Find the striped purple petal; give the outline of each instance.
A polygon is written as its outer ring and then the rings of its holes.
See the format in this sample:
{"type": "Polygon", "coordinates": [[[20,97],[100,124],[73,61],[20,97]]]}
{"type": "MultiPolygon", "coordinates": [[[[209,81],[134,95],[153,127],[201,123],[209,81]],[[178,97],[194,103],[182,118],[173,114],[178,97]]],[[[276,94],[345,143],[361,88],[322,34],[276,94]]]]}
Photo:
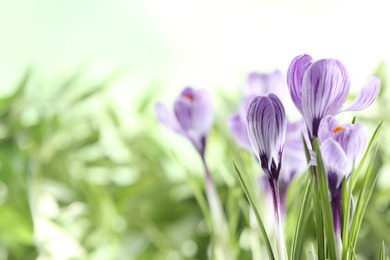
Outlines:
{"type": "Polygon", "coordinates": [[[309,67],[304,75],[302,85],[302,111],[310,132],[312,136],[317,136],[318,132],[318,128],[322,118],[328,115],[334,115],[339,112],[348,97],[350,86],[350,82],[348,74],[343,64],[337,60],[329,59],[323,59],[315,62],[309,67]]]}
{"type": "Polygon", "coordinates": [[[321,124],[319,134],[319,140],[321,144],[329,140],[332,140],[338,143],[343,150],[345,155],[347,156],[347,160],[348,168],[345,174],[348,177],[352,169],[354,161],[359,161],[363,155],[367,147],[368,138],[367,140],[368,133],[365,125],[361,123],[353,124],[341,124],[333,117],[326,117],[321,124]]]}
{"type": "Polygon", "coordinates": [[[281,161],[282,149],[285,137],[287,120],[285,110],[279,98],[274,94],[270,94],[267,96],[258,96],[252,101],[248,109],[247,116],[247,128],[250,141],[251,141],[252,147],[259,160],[263,169],[271,177],[277,180],[279,176],[280,165],[281,161]]]}
{"type": "Polygon", "coordinates": [[[345,152],[349,160],[349,165],[352,171],[353,161],[359,161],[363,155],[366,149],[368,140],[367,139],[368,134],[365,125],[362,123],[357,123],[356,125],[352,124],[345,124],[340,127],[344,129],[334,133],[334,139],[341,145],[345,152]]]}
{"type": "Polygon", "coordinates": [[[326,173],[328,174],[328,179],[330,183],[330,190],[334,190],[338,189],[340,185],[342,180],[347,174],[351,169],[349,169],[349,162],[348,158],[343,149],[339,143],[332,139],[327,139],[322,143],[320,147],[323,161],[325,166],[326,173]],[[335,179],[336,176],[336,181],[335,179]]]}
{"type": "Polygon", "coordinates": [[[338,128],[341,124],[340,123],[335,117],[331,116],[328,116],[322,120],[320,126],[318,133],[318,138],[320,143],[324,141],[329,138],[334,138],[334,131],[338,132],[337,131],[337,126],[338,128]]]}
{"type": "Polygon", "coordinates": [[[309,67],[314,61],[310,55],[305,54],[296,57],[292,61],[289,67],[287,74],[287,82],[289,91],[293,102],[299,111],[302,113],[302,84],[305,73],[309,67]]]}
{"type": "Polygon", "coordinates": [[[351,105],[341,110],[340,112],[349,111],[359,111],[367,108],[368,107],[375,101],[379,94],[381,82],[379,77],[376,75],[372,75],[368,82],[367,83],[362,89],[351,105]]]}

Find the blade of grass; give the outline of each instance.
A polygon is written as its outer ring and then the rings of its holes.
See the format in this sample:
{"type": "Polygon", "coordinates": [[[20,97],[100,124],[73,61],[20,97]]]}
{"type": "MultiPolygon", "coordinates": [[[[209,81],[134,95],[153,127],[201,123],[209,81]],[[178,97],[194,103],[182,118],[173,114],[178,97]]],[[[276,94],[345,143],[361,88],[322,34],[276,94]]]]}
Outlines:
{"type": "Polygon", "coordinates": [[[351,202],[351,197],[352,195],[349,188],[345,177],[342,182],[342,213],[343,217],[342,230],[342,244],[343,250],[342,255],[342,259],[347,259],[348,254],[349,250],[349,228],[350,224],[351,202]]]}
{"type": "Polygon", "coordinates": [[[376,145],[372,154],[367,170],[367,174],[364,178],[363,185],[360,191],[354,216],[351,228],[351,247],[355,248],[360,228],[364,215],[366,209],[377,179],[378,173],[373,171],[373,166],[375,159],[378,145],[376,145]],[[373,179],[370,185],[369,184],[370,179],[373,179]]]}
{"type": "MultiPolygon", "coordinates": [[[[310,178],[312,179],[314,194],[314,198],[312,195],[312,200],[314,212],[316,226],[317,246],[317,254],[319,259],[325,259],[325,247],[326,249],[325,241],[322,216],[319,200],[318,186],[316,176],[316,170],[314,166],[310,166],[309,171],[310,169],[310,178]]],[[[303,141],[306,158],[308,163],[310,163],[311,159],[312,159],[310,153],[309,149],[304,136],[302,134],[302,141],[303,141]]]]}
{"type": "Polygon", "coordinates": [[[367,149],[358,166],[357,170],[353,172],[352,173],[350,177],[350,186],[351,190],[353,190],[357,181],[357,180],[369,153],[377,139],[382,128],[383,122],[383,120],[378,126],[374,132],[368,144],[367,149]]]}
{"type": "Polygon", "coordinates": [[[296,227],[295,234],[293,238],[291,251],[290,256],[291,260],[298,259],[302,259],[301,254],[302,256],[302,251],[307,224],[310,213],[311,198],[312,198],[313,183],[312,178],[308,176],[303,195],[302,200],[302,204],[300,209],[296,227]]]}
{"type": "Polygon", "coordinates": [[[254,212],[262,234],[266,244],[266,247],[268,255],[271,260],[275,260],[274,254],[270,243],[269,239],[262,221],[259,213],[250,193],[244,180],[234,161],[233,162],[234,166],[239,179],[248,200],[254,212]]]}
{"type": "Polygon", "coordinates": [[[333,222],[333,218],[329,195],[328,183],[319,144],[318,139],[314,138],[314,148],[316,153],[317,159],[317,172],[318,182],[319,198],[319,202],[321,206],[323,222],[324,222],[324,228],[326,236],[327,247],[329,254],[330,259],[338,259],[337,254],[336,245],[336,241],[333,222]]]}
{"type": "Polygon", "coordinates": [[[379,260],[385,260],[386,258],[385,248],[385,244],[383,240],[382,243],[382,244],[379,257],[379,260]]]}
{"type": "Polygon", "coordinates": [[[204,196],[199,187],[199,186],[188,173],[189,172],[186,172],[186,176],[189,183],[194,193],[195,198],[209,226],[212,231],[213,229],[213,223],[208,205],[204,196]]]}

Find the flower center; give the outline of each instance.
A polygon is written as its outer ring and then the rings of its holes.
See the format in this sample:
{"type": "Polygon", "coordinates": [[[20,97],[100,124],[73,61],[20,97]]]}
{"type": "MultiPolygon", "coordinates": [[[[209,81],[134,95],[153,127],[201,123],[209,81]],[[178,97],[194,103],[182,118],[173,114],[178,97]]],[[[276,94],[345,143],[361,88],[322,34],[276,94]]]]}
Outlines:
{"type": "Polygon", "coordinates": [[[194,98],[192,94],[190,93],[186,93],[182,95],[187,99],[187,100],[192,101],[194,98]]]}
{"type": "Polygon", "coordinates": [[[337,126],[334,130],[333,128],[333,133],[336,134],[341,131],[345,129],[344,128],[340,126],[337,126]]]}

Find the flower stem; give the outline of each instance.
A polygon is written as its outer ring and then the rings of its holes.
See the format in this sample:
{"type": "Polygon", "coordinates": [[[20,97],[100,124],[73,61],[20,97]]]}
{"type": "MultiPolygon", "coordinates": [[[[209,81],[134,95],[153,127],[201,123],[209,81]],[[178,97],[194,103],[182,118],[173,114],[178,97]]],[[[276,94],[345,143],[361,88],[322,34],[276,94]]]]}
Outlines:
{"type": "Polygon", "coordinates": [[[342,250],[341,230],[341,220],[340,216],[341,204],[341,196],[332,196],[331,204],[332,210],[332,214],[334,225],[334,229],[336,241],[336,248],[337,258],[341,260],[342,250]]]}
{"type": "Polygon", "coordinates": [[[221,203],[218,195],[217,190],[213,181],[206,162],[204,156],[202,156],[202,160],[205,172],[205,182],[206,194],[208,201],[214,224],[219,223],[223,220],[223,213],[221,203]]]}
{"type": "Polygon", "coordinates": [[[286,259],[286,253],[284,235],[281,217],[280,210],[280,205],[279,186],[277,180],[270,178],[269,177],[269,181],[272,193],[273,199],[274,210],[275,222],[275,236],[277,245],[277,249],[279,257],[280,260],[282,260],[286,259]]]}

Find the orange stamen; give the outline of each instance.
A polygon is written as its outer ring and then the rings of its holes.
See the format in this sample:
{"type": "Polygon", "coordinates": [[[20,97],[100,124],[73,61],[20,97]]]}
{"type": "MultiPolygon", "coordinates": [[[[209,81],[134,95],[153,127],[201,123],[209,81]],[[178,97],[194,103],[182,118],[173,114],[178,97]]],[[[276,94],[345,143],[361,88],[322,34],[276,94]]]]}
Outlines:
{"type": "Polygon", "coordinates": [[[336,134],[341,131],[345,129],[344,128],[340,126],[337,126],[333,131],[334,134],[336,134]]]}

